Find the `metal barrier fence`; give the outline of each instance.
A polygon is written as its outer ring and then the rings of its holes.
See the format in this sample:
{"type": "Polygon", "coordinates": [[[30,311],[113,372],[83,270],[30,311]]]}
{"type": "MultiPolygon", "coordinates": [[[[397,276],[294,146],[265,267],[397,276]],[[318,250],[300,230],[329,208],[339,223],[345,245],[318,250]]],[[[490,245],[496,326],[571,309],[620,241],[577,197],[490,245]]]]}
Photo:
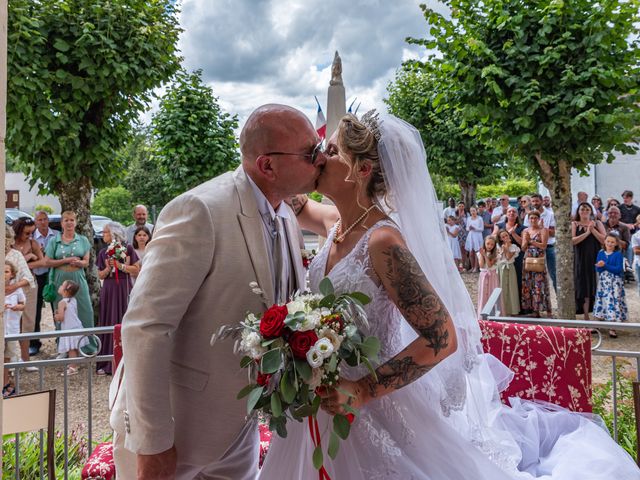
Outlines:
{"type": "Polygon", "coordinates": [[[613,418],[613,435],[616,442],[618,442],[618,432],[617,369],[617,358],[635,358],[636,380],[640,382],[640,351],[611,350],[602,348],[602,335],[600,331],[612,329],[619,331],[625,331],[640,334],[640,323],[626,323],[564,319],[535,318],[531,317],[511,317],[501,316],[498,306],[501,293],[501,288],[495,288],[481,312],[482,319],[497,322],[575,328],[584,328],[592,330],[599,340],[591,347],[592,355],[612,358],[612,396],[613,418]]]}
{"type": "MultiPolygon", "coordinates": [[[[28,367],[38,367],[39,378],[38,382],[39,390],[45,389],[45,369],[49,367],[64,367],[63,374],[63,425],[64,447],[64,479],[68,480],[69,476],[68,452],[69,428],[69,387],[67,365],[88,365],[87,372],[87,408],[88,412],[87,425],[87,445],[90,453],[93,447],[93,422],[92,415],[93,393],[93,374],[96,362],[107,361],[112,361],[114,355],[98,355],[102,340],[96,335],[113,334],[114,326],[84,329],[64,330],[18,334],[5,336],[5,341],[15,341],[54,338],[79,335],[93,337],[98,341],[95,353],[74,358],[39,360],[34,360],[27,362],[12,362],[3,364],[5,368],[14,369],[14,379],[16,391],[20,394],[20,371],[28,367]]],[[[44,431],[40,430],[39,434],[40,450],[39,467],[41,479],[45,478],[44,457],[44,431]]],[[[15,463],[15,479],[20,480],[20,434],[16,434],[15,463]]]]}

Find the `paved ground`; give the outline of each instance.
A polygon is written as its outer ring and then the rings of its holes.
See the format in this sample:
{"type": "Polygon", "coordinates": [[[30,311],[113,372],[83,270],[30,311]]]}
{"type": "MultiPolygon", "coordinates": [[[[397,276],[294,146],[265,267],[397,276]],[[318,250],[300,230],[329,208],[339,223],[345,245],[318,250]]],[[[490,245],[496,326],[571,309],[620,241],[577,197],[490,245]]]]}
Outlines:
{"type": "MultiPolygon", "coordinates": [[[[89,371],[88,367],[82,367],[79,374],[68,378],[68,389],[69,393],[68,412],[70,429],[81,429],[86,432],[88,423],[87,397],[88,393],[89,371]]],[[[99,377],[91,370],[91,380],[93,384],[92,395],[93,439],[97,440],[110,434],[110,429],[108,423],[108,389],[111,377],[99,377]]],[[[62,429],[64,408],[63,397],[64,385],[61,368],[48,368],[43,379],[44,388],[56,388],[58,393],[57,425],[62,429]]],[[[621,333],[618,339],[604,338],[604,347],[611,349],[640,351],[640,335],[632,335],[621,333]]],[[[635,284],[628,284],[626,291],[631,321],[640,323],[640,301],[635,284]]],[[[595,383],[605,382],[610,376],[611,368],[611,362],[606,359],[595,357],[593,376],[595,383]]],[[[39,373],[24,373],[20,375],[21,391],[31,391],[39,389],[39,373]]],[[[464,273],[463,277],[465,284],[475,303],[477,299],[477,290],[478,274],[464,273]]],[[[56,357],[54,340],[45,340],[43,349],[36,358],[43,359],[56,357]]],[[[43,330],[49,330],[53,328],[51,312],[45,313],[43,330]]],[[[552,301],[555,308],[555,296],[552,301]]]]}

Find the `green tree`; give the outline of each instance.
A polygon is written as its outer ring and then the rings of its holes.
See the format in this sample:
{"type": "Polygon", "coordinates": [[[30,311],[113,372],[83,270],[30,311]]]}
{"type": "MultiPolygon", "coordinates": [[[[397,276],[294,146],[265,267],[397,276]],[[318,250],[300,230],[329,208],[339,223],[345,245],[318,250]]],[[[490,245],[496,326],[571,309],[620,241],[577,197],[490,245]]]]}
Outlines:
{"type": "Polygon", "coordinates": [[[132,223],[132,213],[133,205],[131,193],[125,188],[121,186],[109,187],[99,190],[94,199],[92,205],[92,213],[108,217],[124,225],[132,223]]]}
{"type": "Polygon", "coordinates": [[[211,88],[203,83],[200,70],[190,73],[182,70],[176,75],[168,90],[161,100],[159,110],[152,118],[152,128],[156,144],[157,160],[172,195],[176,195],[188,190],[213,177],[237,167],[239,163],[238,146],[234,131],[237,127],[237,118],[222,111],[211,88]]]}
{"type": "Polygon", "coordinates": [[[507,155],[501,155],[493,148],[481,142],[461,128],[463,121],[462,115],[457,109],[446,102],[449,91],[447,78],[427,64],[411,62],[405,64],[399,71],[394,82],[388,86],[389,98],[385,100],[389,107],[390,112],[412,124],[420,131],[426,151],[430,171],[443,177],[453,179],[460,187],[463,201],[468,208],[475,203],[477,184],[489,183],[501,177],[507,155]]]}
{"type": "Polygon", "coordinates": [[[446,18],[425,6],[421,7],[430,26],[430,39],[408,39],[435,51],[428,63],[448,77],[455,95],[450,101],[464,113],[470,133],[530,162],[552,195],[557,223],[558,264],[557,269],[559,315],[563,318],[575,318],[572,249],[569,220],[571,200],[570,181],[572,167],[584,172],[590,164],[614,160],[613,152],[631,153],[635,151],[639,113],[638,104],[639,96],[638,1],[610,0],[606,2],[547,0],[523,3],[519,0],[445,0],[451,11],[451,18],[446,18]]]}
{"type": "Polygon", "coordinates": [[[149,207],[151,212],[151,207],[155,207],[158,212],[172,197],[170,189],[160,167],[155,149],[155,141],[151,135],[148,127],[138,127],[129,141],[118,154],[126,168],[126,173],[123,179],[123,184],[131,194],[133,205],[143,204],[149,207]]]}
{"type": "MultiPolygon", "coordinates": [[[[171,0],[123,1],[119,0],[11,0],[9,7],[8,53],[7,148],[20,164],[22,170],[42,191],[58,194],[63,210],[74,210],[78,215],[80,232],[92,239],[92,228],[89,219],[91,190],[112,185],[121,179],[124,167],[113,154],[124,144],[130,133],[132,123],[148,105],[153,90],[171,77],[179,67],[177,44],[179,33],[176,11],[171,0]]],[[[98,289],[96,270],[92,267],[86,270],[95,301],[98,289]]]]}

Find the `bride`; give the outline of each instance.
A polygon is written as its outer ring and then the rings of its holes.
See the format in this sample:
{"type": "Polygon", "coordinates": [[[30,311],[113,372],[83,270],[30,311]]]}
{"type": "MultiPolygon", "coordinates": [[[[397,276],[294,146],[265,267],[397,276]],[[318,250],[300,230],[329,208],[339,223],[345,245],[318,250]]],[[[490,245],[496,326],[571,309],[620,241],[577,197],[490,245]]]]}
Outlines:
{"type": "MultiPolygon", "coordinates": [[[[446,244],[420,135],[414,127],[395,117],[368,112],[361,121],[350,115],[343,118],[326,148],[327,162],[316,189],[331,199],[336,207],[325,206],[298,196],[292,203],[302,227],[328,238],[310,267],[310,289],[317,292],[320,281],[328,275],[337,292],[361,291],[373,299],[366,308],[370,327],[366,334],[378,336],[382,345],[376,379],[360,366],[343,368],[339,388],[324,392],[318,419],[324,448],[328,443],[331,418],[346,402],[360,411],[335,460],[325,457],[324,466],[332,480],[415,479],[451,480],[474,479],[640,479],[640,472],[630,456],[615,444],[597,417],[571,413],[562,408],[513,399],[511,408],[501,405],[497,388],[510,380],[510,372],[495,358],[482,353],[479,328],[471,301],[446,244]]],[[[274,436],[259,478],[264,479],[312,479],[319,475],[312,465],[313,441],[304,423],[289,422],[287,439],[274,436]]]]}

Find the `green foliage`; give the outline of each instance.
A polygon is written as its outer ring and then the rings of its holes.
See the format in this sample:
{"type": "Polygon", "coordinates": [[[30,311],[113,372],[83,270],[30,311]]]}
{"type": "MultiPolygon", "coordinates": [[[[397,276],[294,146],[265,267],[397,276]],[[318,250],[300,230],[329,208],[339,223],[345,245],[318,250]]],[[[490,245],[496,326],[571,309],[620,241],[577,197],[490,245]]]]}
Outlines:
{"type": "Polygon", "coordinates": [[[172,197],[170,189],[160,169],[155,149],[155,142],[147,128],[142,127],[135,130],[133,136],[118,153],[126,167],[126,172],[122,181],[124,186],[131,194],[133,205],[143,204],[149,207],[155,206],[157,211],[161,210],[172,197]]]}
{"type": "Polygon", "coordinates": [[[397,74],[395,81],[388,86],[389,98],[385,100],[391,113],[400,117],[413,125],[420,131],[425,147],[430,173],[451,178],[456,181],[476,185],[482,182],[491,182],[500,176],[507,156],[498,154],[495,149],[482,143],[465,131],[461,113],[446,100],[450,95],[448,78],[429,64],[406,63],[397,74]]]}
{"type": "Polygon", "coordinates": [[[34,207],[34,214],[38,211],[44,211],[49,215],[54,213],[54,209],[51,206],[43,204],[39,204],[34,207]]]}
{"type": "Polygon", "coordinates": [[[110,186],[119,181],[123,166],[112,153],[121,147],[129,135],[132,124],[149,103],[152,90],[168,79],[178,68],[177,41],[180,30],[174,5],[171,0],[152,0],[132,2],[101,0],[12,0],[9,6],[8,58],[7,147],[17,159],[26,175],[48,192],[57,192],[80,177],[89,179],[94,187],[110,186]]]}
{"type": "MultiPolygon", "coordinates": [[[[634,459],[636,455],[638,438],[636,431],[634,406],[632,380],[624,375],[622,366],[619,362],[616,369],[617,373],[617,403],[618,417],[617,421],[618,431],[618,442],[634,459]]],[[[593,386],[592,400],[593,404],[593,412],[601,416],[604,420],[610,432],[613,432],[613,408],[612,403],[613,393],[613,380],[611,379],[605,384],[597,384],[593,386]]]]}
{"type": "Polygon", "coordinates": [[[323,195],[317,192],[310,192],[312,193],[308,194],[309,198],[318,202],[321,202],[323,197],[323,195]]]}
{"type": "MultiPolygon", "coordinates": [[[[44,461],[44,477],[40,477],[39,459],[40,455],[40,438],[39,433],[33,432],[20,435],[20,449],[19,456],[20,478],[27,480],[44,479],[48,478],[46,471],[46,455],[44,461]]],[[[82,469],[89,453],[86,437],[81,430],[72,430],[68,438],[68,454],[69,478],[80,478],[82,469]]],[[[4,435],[2,452],[3,458],[3,480],[13,479],[15,475],[15,435],[4,435]]],[[[65,439],[61,433],[57,432],[54,441],[56,472],[58,478],[62,478],[64,470],[64,455],[65,439]]],[[[46,432],[44,436],[46,446],[46,432]]]]}
{"type": "Polygon", "coordinates": [[[92,206],[92,212],[97,215],[102,215],[110,218],[124,225],[130,224],[133,220],[132,215],[132,210],[134,205],[131,194],[126,188],[119,186],[117,187],[110,187],[99,190],[94,199],[92,206]]]}
{"type": "MultiPolygon", "coordinates": [[[[498,183],[494,183],[487,185],[479,185],[477,189],[476,196],[478,200],[490,197],[498,197],[503,194],[513,197],[530,194],[537,191],[536,181],[523,178],[509,178],[498,183]]],[[[451,196],[458,201],[461,197],[461,189],[458,185],[439,176],[431,174],[437,196],[440,200],[445,201],[451,196]]]]}
{"type": "Polygon", "coordinates": [[[428,64],[446,76],[451,85],[449,98],[463,114],[468,132],[536,165],[544,181],[553,183],[564,169],[573,167],[584,172],[590,163],[599,163],[605,155],[611,161],[613,150],[631,154],[637,148],[628,144],[637,138],[639,92],[638,1],[615,0],[596,4],[589,0],[543,0],[525,5],[519,0],[490,0],[479,2],[468,0],[445,0],[451,11],[450,20],[423,5],[424,14],[430,26],[430,39],[409,41],[439,52],[431,56],[428,64]]]}
{"type": "Polygon", "coordinates": [[[161,100],[159,110],[152,118],[152,127],[155,140],[158,163],[170,191],[174,195],[182,193],[213,177],[237,167],[239,163],[238,146],[234,131],[237,127],[237,117],[224,112],[220,108],[211,88],[204,84],[201,77],[202,73],[198,70],[192,73],[181,71],[177,74],[168,90],[161,100]]]}

